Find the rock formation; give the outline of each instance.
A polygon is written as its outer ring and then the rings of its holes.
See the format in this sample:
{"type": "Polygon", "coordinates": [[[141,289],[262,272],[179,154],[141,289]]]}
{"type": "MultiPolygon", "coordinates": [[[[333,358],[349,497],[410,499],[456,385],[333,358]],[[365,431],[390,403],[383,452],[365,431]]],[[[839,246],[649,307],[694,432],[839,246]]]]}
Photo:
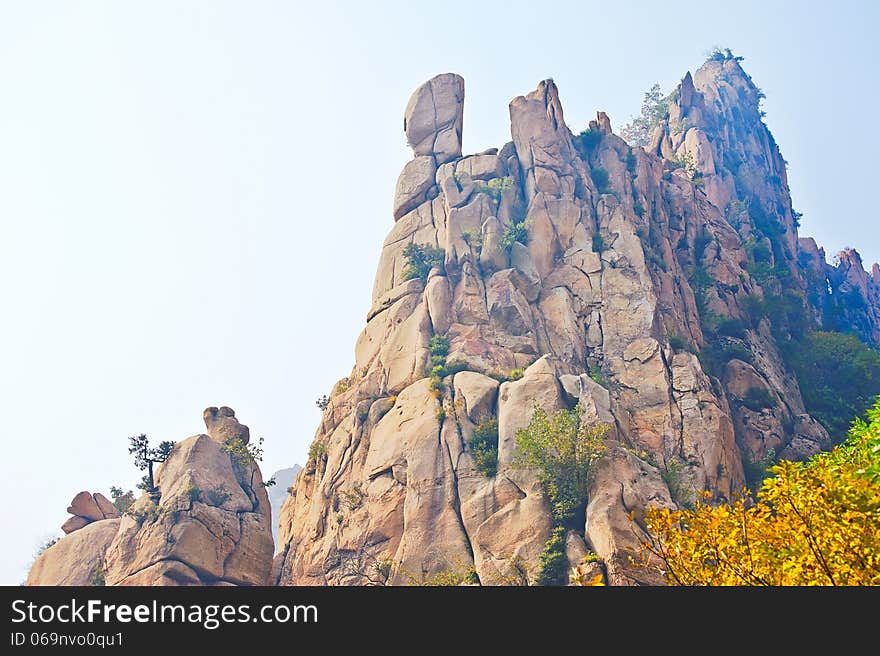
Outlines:
{"type": "MultiPolygon", "coordinates": [[[[513,466],[517,430],[527,425],[536,405],[549,411],[581,405],[584,422],[609,424],[608,452],[596,470],[581,526],[566,535],[566,552],[573,567],[588,551],[597,554],[607,583],[658,582],[646,570],[632,567],[629,557],[644,536],[639,520],[645,507],[688,503],[700,489],[721,500],[739,493],[744,483],[743,462],[757,462],[771,451],[798,459],[829,445],[828,433],[806,412],[796,378],[788,370],[768,321],[755,314],[754,305],[792,292],[806,298],[822,280],[830,280],[831,296],[858,295],[865,308],[839,319],[877,343],[880,269],[868,276],[856,254],[841,255],[839,266],[828,268],[814,244],[798,238],[782,157],[759,112],[760,92],[734,58],[711,60],[677,87],[647,149],[632,148],[615,133],[603,112],[578,136],[566,126],[558,89],[551,79],[510,103],[511,142],[477,155],[461,156],[464,80],[448,73],[419,86],[406,107],[404,127],[413,155],[397,182],[391,213],[395,222],[383,245],[366,326],[356,342],[353,373],[334,386],[308,461],[281,511],[275,583],[303,585],[418,583],[444,572],[473,570],[482,584],[535,583],[551,529],[550,508],[536,473],[513,466]],[[480,473],[468,443],[478,425],[497,420],[498,466],[494,476],[480,473]],[[438,255],[420,270],[413,269],[411,245],[438,255]],[[755,395],[771,400],[762,408],[746,400],[755,395]],[[431,350],[438,335],[449,348],[431,350]]],[[[814,320],[821,323],[821,308],[811,303],[814,320]]]]}
{"type": "Polygon", "coordinates": [[[86,491],[82,491],[75,496],[66,511],[72,515],[61,527],[64,533],[68,534],[81,529],[93,522],[109,519],[119,518],[119,513],[113,504],[101,493],[92,494],[86,491]]]}
{"type": "Polygon", "coordinates": [[[248,440],[248,429],[236,420],[232,409],[209,408],[204,412],[208,434],[193,436],[176,444],[167,459],[156,469],[155,482],[158,492],[158,504],[146,492],[121,516],[108,517],[113,506],[100,494],[78,493],[68,510],[75,515],[65,526],[80,517],[84,526],[64,531],[71,533],[43,552],[37,559],[29,575],[27,585],[262,585],[268,582],[272,561],[271,510],[258,465],[237,447],[248,440]]]}
{"type": "Polygon", "coordinates": [[[209,436],[217,442],[222,444],[239,438],[246,446],[250,440],[249,428],[241,423],[236,419],[234,409],[224,406],[219,408],[215,407],[209,407],[204,411],[203,416],[209,436]]]}

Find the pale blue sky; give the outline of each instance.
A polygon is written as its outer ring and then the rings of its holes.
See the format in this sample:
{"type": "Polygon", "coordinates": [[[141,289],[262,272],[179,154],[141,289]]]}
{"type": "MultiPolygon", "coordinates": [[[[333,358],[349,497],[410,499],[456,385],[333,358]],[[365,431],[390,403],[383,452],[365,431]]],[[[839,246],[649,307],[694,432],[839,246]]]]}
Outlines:
{"type": "Polygon", "coordinates": [[[746,56],[745,68],[766,93],[767,121],[788,161],[795,207],[804,213],[802,233],[814,235],[830,251],[855,244],[869,263],[880,258],[880,236],[876,230],[877,83],[876,2],[738,2],[691,5],[648,2],[218,2],[80,2],[0,1],[0,373],[4,539],[0,548],[0,583],[19,583],[39,541],[56,534],[71,496],[82,489],[106,492],[111,484],[133,485],[139,477],[127,454],[125,436],[139,432],[175,441],[202,431],[201,412],[208,405],[229,404],[266,444],[265,471],[302,463],[320,417],[314,401],[353,366],[353,344],[364,323],[381,242],[392,224],[390,205],[397,174],[409,156],[402,131],[402,111],[414,87],[439,72],[455,71],[466,78],[465,151],[474,152],[509,141],[507,103],[548,76],[557,80],[569,125],[578,131],[601,109],[620,127],[638,109],[643,91],[657,81],[667,91],[716,44],[746,56]]]}

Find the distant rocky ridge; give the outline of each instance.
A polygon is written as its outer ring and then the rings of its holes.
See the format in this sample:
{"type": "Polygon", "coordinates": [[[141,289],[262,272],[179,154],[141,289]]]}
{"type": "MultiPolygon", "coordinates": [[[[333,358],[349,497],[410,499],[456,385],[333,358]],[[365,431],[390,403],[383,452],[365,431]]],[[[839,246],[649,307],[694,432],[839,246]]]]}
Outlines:
{"type": "Polygon", "coordinates": [[[565,537],[571,567],[592,551],[606,583],[657,583],[656,574],[632,566],[629,557],[645,537],[640,518],[645,507],[684,504],[679,490],[707,490],[717,499],[729,499],[744,486],[744,463],[757,463],[772,453],[798,460],[829,446],[831,437],[804,407],[799,384],[779,350],[780,333],[755,309],[785,297],[803,308],[814,328],[856,331],[867,343],[880,344],[880,268],[866,273],[856,252],[846,251],[830,266],[813,240],[798,237],[784,161],[759,111],[760,92],[734,57],[714,57],[676,88],[647,148],[632,147],[613,133],[610,120],[603,112],[578,136],[566,126],[558,90],[551,79],[510,103],[511,142],[478,154],[462,156],[464,81],[454,74],[439,75],[417,89],[406,107],[404,129],[414,154],[399,176],[392,206],[393,226],[383,245],[366,326],[356,342],[354,370],[333,388],[308,460],[282,510],[274,577],[277,584],[359,585],[419,583],[444,572],[473,570],[483,584],[534,583],[551,527],[549,504],[535,474],[512,466],[516,431],[528,423],[535,403],[549,412],[581,403],[585,422],[611,424],[607,451],[592,484],[582,525],[565,537]],[[479,472],[468,444],[476,426],[494,417],[498,427],[498,472],[491,477],[479,472]],[[439,335],[449,342],[441,381],[431,381],[431,340],[439,335]],[[411,244],[440,257],[428,271],[413,271],[411,244]],[[712,363],[696,355],[708,350],[718,352],[712,363]]]}
{"type": "Polygon", "coordinates": [[[39,555],[31,569],[26,585],[264,585],[268,582],[272,561],[271,509],[258,465],[228,446],[248,443],[248,427],[240,424],[230,408],[208,408],[204,414],[208,433],[179,441],[156,471],[157,502],[146,492],[120,517],[102,494],[79,493],[68,510],[75,515],[64,524],[68,534],[39,555]]]}
{"type": "MultiPolygon", "coordinates": [[[[292,467],[279,470],[274,473],[269,480],[274,480],[275,484],[268,489],[268,495],[273,517],[278,517],[280,514],[280,510],[284,502],[289,495],[289,489],[294,483],[297,474],[303,468],[297,464],[292,467]]],[[[276,521],[272,527],[274,544],[278,545],[278,525],[276,521]]]]}

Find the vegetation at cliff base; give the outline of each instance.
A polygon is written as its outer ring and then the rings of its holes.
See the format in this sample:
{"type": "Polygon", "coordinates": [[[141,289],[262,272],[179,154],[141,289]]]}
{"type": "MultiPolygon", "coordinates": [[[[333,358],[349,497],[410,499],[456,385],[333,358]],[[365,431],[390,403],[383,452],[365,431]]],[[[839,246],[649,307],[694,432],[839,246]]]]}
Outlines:
{"type": "Polygon", "coordinates": [[[782,460],[772,467],[755,500],[746,499],[714,506],[699,500],[691,510],[648,509],[645,523],[652,537],[644,547],[648,557],[658,558],[669,584],[683,585],[880,585],[880,408],[880,400],[868,413],[868,421],[856,419],[845,443],[828,452],[820,453],[805,463],[782,460]]]}
{"type": "Polygon", "coordinates": [[[610,428],[607,424],[587,425],[582,420],[582,408],[579,404],[569,411],[564,409],[551,414],[536,405],[530,425],[516,432],[516,447],[513,464],[518,467],[535,469],[550,503],[553,523],[553,532],[540,558],[541,565],[537,582],[541,585],[560,585],[567,582],[567,563],[564,552],[564,533],[567,526],[576,522],[584,508],[593,467],[605,452],[604,439],[610,428]]]}

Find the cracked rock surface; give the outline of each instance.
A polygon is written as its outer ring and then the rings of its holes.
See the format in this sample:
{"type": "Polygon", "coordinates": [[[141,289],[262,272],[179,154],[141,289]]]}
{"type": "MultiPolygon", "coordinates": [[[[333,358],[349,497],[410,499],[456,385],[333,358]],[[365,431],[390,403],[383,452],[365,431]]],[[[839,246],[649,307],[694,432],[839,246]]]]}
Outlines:
{"type": "MultiPolygon", "coordinates": [[[[315,438],[315,448],[281,511],[273,582],[291,585],[366,585],[386,582],[376,571],[390,572],[388,584],[419,583],[443,572],[474,570],[481,584],[534,584],[551,527],[549,504],[535,474],[512,467],[516,430],[528,424],[535,405],[551,411],[581,403],[585,422],[610,424],[608,453],[596,472],[581,525],[566,538],[572,560],[588,550],[598,555],[606,582],[616,584],[658,582],[633,569],[628,557],[644,535],[640,521],[645,507],[687,503],[697,491],[708,490],[715,499],[730,499],[744,486],[743,460],[757,462],[771,450],[800,458],[828,446],[828,434],[806,413],[796,379],[788,372],[766,322],[750,322],[746,299],[768,293],[749,271],[747,246],[762,240],[769,215],[776,224],[775,266],[791,271],[788,285],[805,293],[811,282],[801,252],[823,257],[812,240],[799,240],[781,154],[760,117],[758,90],[736,60],[708,62],[671,95],[669,114],[656,126],[650,146],[633,148],[613,133],[610,119],[601,111],[589,127],[595,138],[589,144],[566,126],[560,94],[552,79],[510,102],[511,142],[480,154],[461,155],[464,85],[460,77],[444,73],[418,88],[406,109],[404,128],[414,156],[401,173],[393,203],[393,225],[381,249],[368,320],[355,346],[355,368],[334,387],[315,438]],[[753,353],[750,363],[734,358],[710,374],[697,356],[717,327],[716,317],[741,321],[742,333],[726,339],[753,353]],[[478,423],[496,418],[499,437],[497,473],[488,477],[478,470],[468,443],[478,423]],[[445,261],[424,279],[405,280],[405,248],[412,243],[443,250],[445,261]],[[441,389],[430,381],[430,340],[439,334],[449,343],[441,389]],[[751,388],[767,388],[776,404],[757,413],[741,402],[751,388]],[[520,223],[528,230],[522,243],[503,240],[520,223]]],[[[856,255],[848,254],[828,277],[831,283],[865,299],[854,325],[869,338],[878,327],[880,268],[867,275],[856,255]]]]}

